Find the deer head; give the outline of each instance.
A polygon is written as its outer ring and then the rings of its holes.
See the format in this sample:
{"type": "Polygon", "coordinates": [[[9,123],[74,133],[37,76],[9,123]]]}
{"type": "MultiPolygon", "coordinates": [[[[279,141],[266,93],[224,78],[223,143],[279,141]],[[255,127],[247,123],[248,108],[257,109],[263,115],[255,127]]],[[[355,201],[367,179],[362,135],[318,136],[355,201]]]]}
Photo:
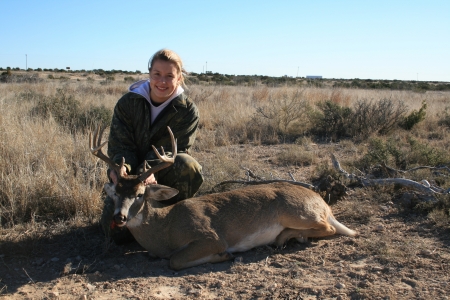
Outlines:
{"type": "MultiPolygon", "coordinates": [[[[89,134],[89,145],[91,153],[108,164],[111,169],[115,171],[118,177],[118,181],[116,185],[109,183],[105,184],[105,192],[114,200],[115,206],[115,210],[113,220],[116,226],[122,227],[126,225],[127,219],[132,218],[137,209],[142,206],[146,189],[144,182],[150,175],[170,166],[174,163],[177,152],[177,144],[171,129],[167,127],[171,137],[173,156],[169,158],[165,153],[163,147],[161,147],[162,156],[152,144],[153,151],[162,162],[154,167],[149,168],[146,160],[144,163],[144,170],[142,174],[136,175],[121,174],[121,170],[125,163],[124,157],[120,165],[111,160],[108,156],[103,153],[102,149],[107,142],[101,142],[102,136],[105,128],[99,126],[92,137],[92,133],[89,134]]],[[[163,195],[157,194],[158,200],[164,200],[174,196],[173,188],[171,193],[163,193],[163,195]]]]}

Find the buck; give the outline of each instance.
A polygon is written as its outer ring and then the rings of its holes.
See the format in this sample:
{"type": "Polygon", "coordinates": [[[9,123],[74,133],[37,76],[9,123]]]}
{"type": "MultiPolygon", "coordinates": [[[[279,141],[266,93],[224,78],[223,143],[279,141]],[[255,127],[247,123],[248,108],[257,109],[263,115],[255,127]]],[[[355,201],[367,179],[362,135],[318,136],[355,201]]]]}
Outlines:
{"type": "Polygon", "coordinates": [[[270,244],[282,246],[289,240],[293,238],[302,243],[312,236],[316,238],[334,235],[336,233],[355,237],[356,232],[339,223],[334,217],[330,208],[318,194],[307,188],[285,182],[257,185],[221,193],[210,194],[181,201],[171,206],[165,206],[159,203],[174,196],[179,192],[172,188],[157,184],[145,186],[143,182],[147,177],[173,164],[177,153],[176,141],[169,127],[168,128],[171,137],[173,157],[168,157],[162,148],[162,155],[152,146],[161,163],[151,168],[145,168],[141,175],[132,175],[120,176],[120,166],[104,154],[101,149],[107,142],[101,143],[103,130],[97,129],[93,138],[91,133],[89,139],[91,153],[104,161],[119,174],[118,184],[106,183],[104,187],[107,194],[114,200],[115,208],[113,220],[118,227],[127,226],[139,244],[148,251],[151,256],[170,259],[170,268],[177,270],[195,266],[205,263],[221,262],[233,258],[232,253],[246,251],[255,247],[270,244]]]}

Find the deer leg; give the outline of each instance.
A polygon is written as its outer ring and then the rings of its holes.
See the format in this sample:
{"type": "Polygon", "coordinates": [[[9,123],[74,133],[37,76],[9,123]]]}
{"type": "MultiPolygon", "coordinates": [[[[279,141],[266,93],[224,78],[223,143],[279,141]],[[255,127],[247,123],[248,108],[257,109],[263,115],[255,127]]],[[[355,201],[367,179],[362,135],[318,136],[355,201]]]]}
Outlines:
{"type": "Polygon", "coordinates": [[[317,223],[313,228],[305,229],[299,229],[287,228],[282,231],[277,237],[275,243],[279,247],[283,246],[289,239],[294,238],[301,243],[305,243],[310,236],[316,238],[334,235],[336,233],[336,229],[332,226],[327,223],[317,223]]]}
{"type": "Polygon", "coordinates": [[[303,238],[301,235],[301,230],[289,228],[285,228],[276,238],[275,243],[276,246],[281,248],[287,241],[293,238],[295,238],[300,242],[305,242],[308,240],[303,238]]]}
{"type": "Polygon", "coordinates": [[[208,239],[210,240],[198,240],[191,243],[186,247],[173,255],[170,259],[170,268],[177,270],[195,266],[206,263],[215,263],[225,261],[230,259],[233,257],[230,253],[226,252],[226,245],[220,241],[214,240],[208,239]]]}
{"type": "Polygon", "coordinates": [[[305,239],[309,238],[310,237],[317,238],[329,236],[333,235],[336,233],[336,229],[334,227],[327,223],[320,223],[316,226],[312,228],[298,230],[300,235],[305,239]]]}

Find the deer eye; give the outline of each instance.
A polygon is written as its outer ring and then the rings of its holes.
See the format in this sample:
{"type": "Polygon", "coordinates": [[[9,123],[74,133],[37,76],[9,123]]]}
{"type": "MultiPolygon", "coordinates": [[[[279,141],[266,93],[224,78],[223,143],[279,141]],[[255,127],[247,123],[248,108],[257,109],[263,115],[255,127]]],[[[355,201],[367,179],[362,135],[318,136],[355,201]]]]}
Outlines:
{"type": "Polygon", "coordinates": [[[137,199],[138,198],[144,197],[142,196],[145,194],[141,193],[137,195],[137,199]]]}

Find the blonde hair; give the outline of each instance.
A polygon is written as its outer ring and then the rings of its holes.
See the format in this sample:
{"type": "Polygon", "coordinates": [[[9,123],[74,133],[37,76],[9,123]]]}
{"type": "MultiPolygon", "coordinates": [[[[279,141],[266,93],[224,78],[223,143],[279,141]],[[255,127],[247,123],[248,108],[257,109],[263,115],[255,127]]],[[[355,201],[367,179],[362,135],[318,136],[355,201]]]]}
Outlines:
{"type": "Polygon", "coordinates": [[[174,63],[175,64],[177,69],[180,74],[180,82],[182,86],[185,86],[185,74],[188,74],[187,73],[183,67],[183,63],[179,55],[173,51],[168,49],[162,49],[158,51],[151,57],[151,58],[148,63],[148,67],[149,73],[155,61],[160,60],[174,63]]]}

